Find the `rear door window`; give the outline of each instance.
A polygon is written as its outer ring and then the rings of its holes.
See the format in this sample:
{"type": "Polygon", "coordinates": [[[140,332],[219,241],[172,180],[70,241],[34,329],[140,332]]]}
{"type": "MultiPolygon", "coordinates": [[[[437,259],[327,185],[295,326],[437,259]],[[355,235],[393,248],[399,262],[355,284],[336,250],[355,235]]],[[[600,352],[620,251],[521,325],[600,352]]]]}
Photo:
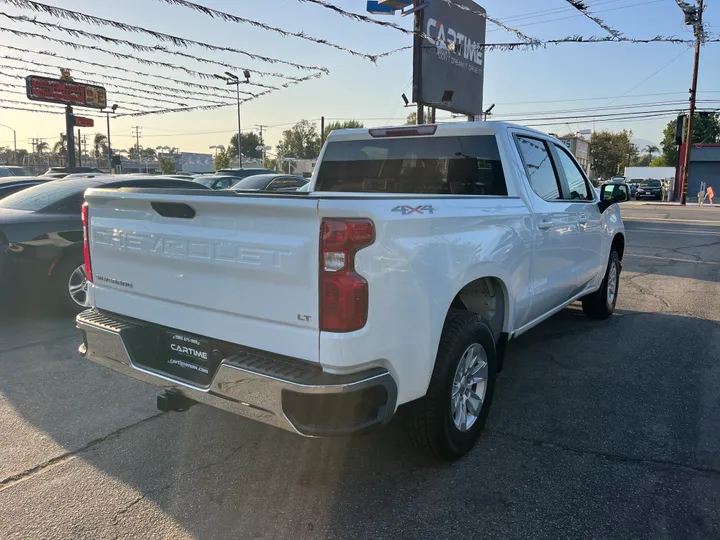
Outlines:
{"type": "Polygon", "coordinates": [[[485,136],[380,138],[367,140],[330,142],[325,150],[318,173],[315,191],[424,194],[437,195],[474,195],[507,196],[507,188],[496,140],[492,134],[485,136]]]}
{"type": "Polygon", "coordinates": [[[560,184],[553,165],[549,149],[543,140],[525,136],[517,136],[516,139],[520,154],[525,167],[527,176],[531,187],[536,194],[545,200],[550,201],[561,200],[561,195],[560,184]]]}
{"type": "Polygon", "coordinates": [[[594,199],[592,192],[581,170],[563,147],[555,144],[559,162],[559,167],[563,170],[568,185],[569,193],[570,200],[580,200],[589,201],[594,199]]]}

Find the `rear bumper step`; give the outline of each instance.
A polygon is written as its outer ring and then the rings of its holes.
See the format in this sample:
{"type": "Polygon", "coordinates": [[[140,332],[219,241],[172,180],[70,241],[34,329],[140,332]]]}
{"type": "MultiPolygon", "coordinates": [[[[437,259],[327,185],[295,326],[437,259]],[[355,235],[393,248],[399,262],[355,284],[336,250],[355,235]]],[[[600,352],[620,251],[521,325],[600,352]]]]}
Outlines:
{"type": "Polygon", "coordinates": [[[389,422],[395,410],[398,387],[389,372],[382,368],[372,368],[354,374],[334,375],[323,372],[319,367],[302,361],[236,346],[233,353],[221,360],[209,386],[201,387],[137,365],[128,351],[133,350],[127,343],[128,335],[151,324],[91,309],[77,315],[77,327],[84,333],[84,341],[79,350],[87,359],[147,383],[170,390],[172,394],[310,437],[342,435],[360,431],[389,422]]]}

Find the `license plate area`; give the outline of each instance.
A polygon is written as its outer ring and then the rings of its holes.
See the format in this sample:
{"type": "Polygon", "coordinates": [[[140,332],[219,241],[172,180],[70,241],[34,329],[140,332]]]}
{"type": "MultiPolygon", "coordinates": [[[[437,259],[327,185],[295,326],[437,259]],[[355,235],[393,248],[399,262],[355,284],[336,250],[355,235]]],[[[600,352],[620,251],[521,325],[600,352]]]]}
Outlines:
{"type": "Polygon", "coordinates": [[[228,354],[225,343],[208,338],[161,327],[145,326],[123,330],[122,337],[133,364],[144,369],[196,386],[204,388],[209,387],[221,362],[228,354]]]}

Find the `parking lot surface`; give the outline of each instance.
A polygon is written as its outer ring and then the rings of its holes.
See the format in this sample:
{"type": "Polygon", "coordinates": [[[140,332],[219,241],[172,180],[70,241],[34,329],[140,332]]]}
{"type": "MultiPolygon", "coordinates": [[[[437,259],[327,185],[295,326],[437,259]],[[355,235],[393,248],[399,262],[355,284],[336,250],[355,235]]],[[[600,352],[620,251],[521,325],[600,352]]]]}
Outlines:
{"type": "Polygon", "coordinates": [[[34,305],[3,305],[0,323],[0,538],[201,538],[333,538],[663,538],[720,539],[720,209],[629,203],[621,206],[628,234],[617,314],[606,322],[587,320],[574,305],[510,344],[485,433],[471,455],[454,464],[437,464],[422,456],[408,441],[403,415],[381,430],[353,438],[309,440],[199,405],[184,413],[159,413],[155,407],[156,389],[83,360],[76,353],[80,338],[71,317],[50,314],[34,305]]]}

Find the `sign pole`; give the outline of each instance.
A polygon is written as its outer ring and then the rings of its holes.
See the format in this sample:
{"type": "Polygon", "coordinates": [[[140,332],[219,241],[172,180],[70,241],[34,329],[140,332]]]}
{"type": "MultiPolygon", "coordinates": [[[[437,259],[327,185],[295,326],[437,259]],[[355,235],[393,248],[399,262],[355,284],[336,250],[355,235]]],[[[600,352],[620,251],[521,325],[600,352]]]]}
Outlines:
{"type": "Polygon", "coordinates": [[[73,130],[74,126],[74,121],[73,110],[71,106],[67,104],[66,109],[66,134],[67,164],[68,167],[76,167],[75,155],[74,136],[73,130]]]}
{"type": "Polygon", "coordinates": [[[77,162],[79,167],[82,166],[82,143],[81,138],[80,131],[78,128],[77,137],[78,149],[77,162]]]}
{"type": "MultiPolygon", "coordinates": [[[[422,36],[424,20],[424,9],[417,9],[414,13],[414,27],[415,33],[413,37],[413,99],[417,105],[417,125],[423,124],[425,120],[424,117],[423,96],[421,95],[422,63],[422,54],[423,38],[422,36]]],[[[422,0],[414,0],[413,5],[417,8],[422,4],[422,0]]]]}

